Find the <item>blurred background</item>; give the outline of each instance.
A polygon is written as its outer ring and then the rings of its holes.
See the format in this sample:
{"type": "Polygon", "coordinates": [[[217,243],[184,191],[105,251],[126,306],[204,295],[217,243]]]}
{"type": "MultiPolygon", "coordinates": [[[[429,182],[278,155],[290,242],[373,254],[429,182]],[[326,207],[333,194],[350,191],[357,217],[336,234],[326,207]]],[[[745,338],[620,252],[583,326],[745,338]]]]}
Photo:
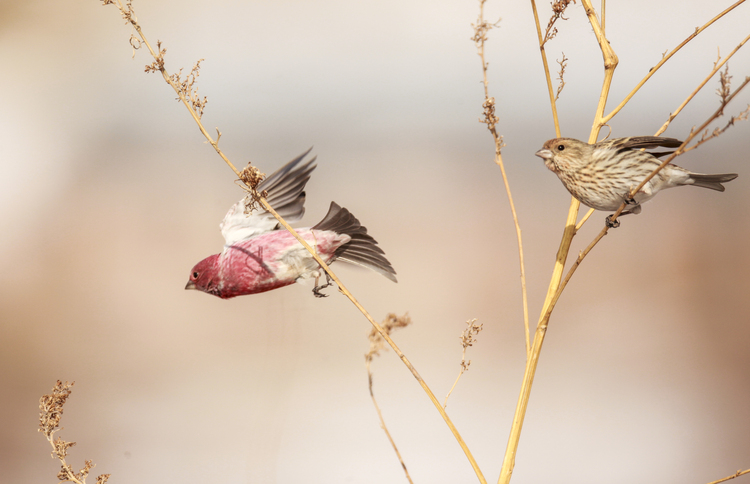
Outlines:
{"type": "MultiPolygon", "coordinates": [[[[226,301],[183,289],[193,264],[223,247],[218,222],[243,193],[160,76],[142,73],[150,58],[127,43],[131,32],[115,8],[90,1],[0,2],[0,84],[4,93],[0,115],[0,387],[0,474],[7,483],[54,482],[59,467],[38,427],[38,401],[59,379],[77,382],[63,416],[61,438],[77,442],[68,459],[77,469],[89,458],[115,482],[379,483],[406,481],[369,400],[364,360],[370,326],[349,301],[332,289],[327,299],[315,299],[304,285],[226,301]]],[[[305,227],[320,221],[332,199],[351,210],[377,239],[398,272],[398,285],[368,271],[336,263],[333,268],[375,319],[408,312],[415,324],[393,336],[441,401],[458,375],[464,322],[475,317],[485,327],[467,356],[473,362],[449,400],[448,410],[490,482],[498,475],[523,372],[524,350],[516,238],[490,135],[478,119],[482,112],[481,65],[471,38],[478,11],[477,1],[258,1],[136,0],[134,8],[149,41],[164,41],[167,69],[173,73],[205,57],[197,86],[209,100],[203,120],[208,129],[220,128],[222,150],[240,167],[250,160],[268,174],[313,145],[319,165],[308,185],[305,227]]],[[[553,313],[522,436],[513,483],[709,482],[750,466],[750,301],[748,122],[744,122],[677,162],[695,172],[741,174],[724,193],[688,188],[663,193],[605,238],[581,266],[553,313]]],[[[523,230],[531,320],[540,313],[571,196],[534,153],[554,132],[530,5],[488,2],[486,19],[503,18],[486,45],[491,95],[496,97],[506,165],[523,230]]],[[[427,397],[391,350],[373,362],[374,391],[415,483],[477,482],[472,469],[427,397]]],[[[619,60],[608,107],[613,108],[663,55],[731,2],[645,2],[608,3],[606,31],[619,60]]],[[[662,68],[611,123],[612,137],[653,134],[711,69],[719,51],[725,56],[746,36],[750,5],[742,5],[693,41],[662,68]]],[[[547,49],[551,67],[564,54],[569,60],[559,107],[563,136],[587,139],[602,80],[601,54],[581,4],[571,5],[547,49]]],[[[682,139],[719,106],[713,79],[664,134],[682,139]]],[[[571,259],[599,232],[606,214],[597,212],[574,240],[571,259]]],[[[750,51],[740,51],[729,63],[735,86],[750,72],[750,51]]],[[[726,112],[738,113],[750,102],[748,90],[726,112]]],[[[546,25],[551,8],[541,1],[540,19],[546,25]]]]}

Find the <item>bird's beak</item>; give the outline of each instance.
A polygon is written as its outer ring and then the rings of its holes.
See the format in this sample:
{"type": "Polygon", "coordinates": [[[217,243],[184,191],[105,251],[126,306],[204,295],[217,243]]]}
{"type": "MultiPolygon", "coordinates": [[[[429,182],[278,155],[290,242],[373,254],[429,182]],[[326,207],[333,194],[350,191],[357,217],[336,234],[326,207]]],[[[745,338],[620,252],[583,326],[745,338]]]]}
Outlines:
{"type": "Polygon", "coordinates": [[[546,160],[552,158],[553,154],[549,149],[540,149],[534,154],[537,156],[546,160]]]}
{"type": "Polygon", "coordinates": [[[188,281],[188,282],[185,287],[186,290],[191,289],[196,289],[195,283],[192,281],[188,281]]]}

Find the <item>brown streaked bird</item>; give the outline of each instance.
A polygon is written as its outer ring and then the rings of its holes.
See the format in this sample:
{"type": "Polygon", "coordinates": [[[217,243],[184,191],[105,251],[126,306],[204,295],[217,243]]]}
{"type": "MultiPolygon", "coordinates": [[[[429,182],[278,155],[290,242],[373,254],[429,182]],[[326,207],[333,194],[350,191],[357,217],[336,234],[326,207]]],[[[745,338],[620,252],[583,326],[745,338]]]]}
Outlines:
{"type": "MultiPolygon", "coordinates": [[[[630,191],[639,185],[661,162],[658,158],[672,153],[672,151],[648,152],[643,149],[666,148],[678,148],[683,142],[673,138],[647,136],[611,139],[592,144],[569,138],[557,138],[549,140],[535,154],[543,159],[546,166],[557,175],[569,192],[584,205],[597,210],[616,211],[624,201],[630,207],[622,213],[640,213],[642,203],[652,198],[661,190],[674,187],[691,185],[721,191],[726,190],[722,184],[737,178],[738,174],[706,174],[694,173],[673,164],[667,165],[630,199],[630,191]]],[[[606,220],[611,227],[610,216],[606,220]]],[[[620,225],[616,220],[614,226],[620,225]]]]}

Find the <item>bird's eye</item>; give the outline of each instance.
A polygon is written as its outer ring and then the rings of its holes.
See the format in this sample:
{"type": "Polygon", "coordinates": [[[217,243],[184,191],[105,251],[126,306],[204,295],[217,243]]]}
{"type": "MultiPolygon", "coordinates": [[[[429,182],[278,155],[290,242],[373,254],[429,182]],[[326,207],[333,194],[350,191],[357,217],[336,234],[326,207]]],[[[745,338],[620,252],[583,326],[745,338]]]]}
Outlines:
{"type": "Polygon", "coordinates": [[[561,144],[557,146],[557,150],[560,151],[564,151],[565,147],[563,144],[561,144]]]}
{"type": "Polygon", "coordinates": [[[192,277],[193,275],[193,279],[197,279],[199,276],[199,274],[196,270],[194,273],[193,271],[192,277]]]}

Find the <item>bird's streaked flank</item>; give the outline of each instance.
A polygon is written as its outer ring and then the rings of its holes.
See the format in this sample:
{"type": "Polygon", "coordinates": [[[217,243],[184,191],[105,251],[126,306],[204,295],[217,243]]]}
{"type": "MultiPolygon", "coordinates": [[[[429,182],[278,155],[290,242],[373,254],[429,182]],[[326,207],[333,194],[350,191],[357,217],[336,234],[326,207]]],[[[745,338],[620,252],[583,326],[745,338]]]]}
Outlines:
{"type": "MultiPolygon", "coordinates": [[[[546,166],[557,175],[569,192],[584,205],[597,210],[616,211],[624,201],[630,207],[621,214],[640,213],[642,203],[649,200],[663,189],[691,185],[722,191],[726,190],[722,184],[737,178],[738,174],[704,174],[694,173],[672,164],[667,165],[630,199],[630,192],[636,187],[662,163],[658,158],[672,153],[674,151],[650,152],[643,150],[661,147],[676,148],[683,143],[675,138],[652,137],[632,137],[607,140],[592,144],[569,138],[557,138],[549,140],[535,154],[543,159],[546,166]]],[[[612,226],[620,225],[617,221],[612,226]]]]}

